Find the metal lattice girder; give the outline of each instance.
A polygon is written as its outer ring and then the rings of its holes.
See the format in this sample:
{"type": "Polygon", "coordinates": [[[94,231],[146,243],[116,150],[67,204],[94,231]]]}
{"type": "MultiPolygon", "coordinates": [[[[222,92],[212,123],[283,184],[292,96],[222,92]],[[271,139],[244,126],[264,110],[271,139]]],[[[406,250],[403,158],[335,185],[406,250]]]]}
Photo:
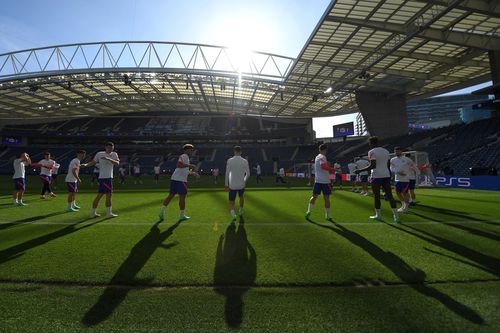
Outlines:
{"type": "MultiPolygon", "coordinates": [[[[500,18],[500,2],[493,0],[494,1],[482,0],[464,0],[456,7],[462,10],[467,11],[478,13],[495,17],[500,18]]],[[[436,4],[445,6],[451,1],[447,0],[415,0],[420,2],[427,3],[436,4]]]]}
{"type": "Polygon", "coordinates": [[[35,75],[39,76],[43,74],[51,75],[55,73],[60,74],[62,70],[68,74],[107,69],[114,70],[145,69],[163,71],[167,72],[171,69],[184,70],[185,73],[196,72],[202,72],[239,73],[243,76],[257,77],[275,80],[283,80],[286,76],[294,59],[273,54],[256,52],[246,52],[218,46],[200,44],[161,42],[113,42],[70,44],[25,50],[0,54],[0,80],[18,78],[27,78],[35,75]]]}
{"type": "MultiPolygon", "coordinates": [[[[428,28],[418,32],[418,36],[434,41],[450,43],[462,46],[487,50],[500,50],[500,37],[493,35],[481,35],[467,32],[449,31],[442,31],[438,29],[428,28]]],[[[354,25],[372,29],[380,30],[405,35],[410,31],[407,26],[400,24],[384,22],[362,20],[362,19],[340,17],[336,16],[328,16],[325,21],[329,21],[354,25]]],[[[420,27],[416,25],[415,29],[420,29],[420,27]]]]}

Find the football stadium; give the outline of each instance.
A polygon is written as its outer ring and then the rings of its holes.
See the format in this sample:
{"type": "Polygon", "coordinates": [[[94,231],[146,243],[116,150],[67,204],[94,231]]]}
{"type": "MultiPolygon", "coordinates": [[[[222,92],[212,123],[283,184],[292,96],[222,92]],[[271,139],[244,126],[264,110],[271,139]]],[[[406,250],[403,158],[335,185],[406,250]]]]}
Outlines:
{"type": "Polygon", "coordinates": [[[1,332],[500,332],[500,123],[500,2],[493,0],[422,0],[224,1],[134,1],[94,2],[5,2],[0,24],[0,323],[1,332]],[[226,18],[228,23],[212,39],[195,36],[226,18]],[[281,39],[273,28],[264,28],[264,17],[285,27],[288,16],[291,25],[281,39]],[[285,56],[280,45],[294,42],[297,48],[285,56]],[[163,36],[153,23],[164,14],[163,36]],[[238,46],[226,44],[225,34],[234,34],[238,46]],[[253,49],[252,41],[267,43],[264,50],[253,49]],[[254,11],[252,19],[233,13],[254,11]],[[249,33],[238,36],[241,25],[249,33]]]}

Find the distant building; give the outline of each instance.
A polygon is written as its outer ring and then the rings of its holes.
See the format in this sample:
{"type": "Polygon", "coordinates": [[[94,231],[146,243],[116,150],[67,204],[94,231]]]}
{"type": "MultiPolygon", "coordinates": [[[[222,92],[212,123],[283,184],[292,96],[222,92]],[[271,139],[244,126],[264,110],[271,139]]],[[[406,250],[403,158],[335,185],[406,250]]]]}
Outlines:
{"type": "Polygon", "coordinates": [[[458,95],[439,97],[435,97],[414,101],[407,102],[407,110],[409,127],[417,125],[427,125],[431,127],[440,127],[444,124],[450,125],[462,122],[460,109],[466,108],[483,101],[487,100],[488,96],[467,94],[463,95],[458,95]]]}

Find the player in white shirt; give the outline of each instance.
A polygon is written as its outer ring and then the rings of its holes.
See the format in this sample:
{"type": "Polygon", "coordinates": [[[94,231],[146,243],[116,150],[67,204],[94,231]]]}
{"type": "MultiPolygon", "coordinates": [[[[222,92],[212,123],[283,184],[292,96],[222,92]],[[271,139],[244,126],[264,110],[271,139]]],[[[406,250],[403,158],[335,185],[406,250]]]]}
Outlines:
{"type": "Polygon", "coordinates": [[[56,194],[52,191],[51,187],[52,179],[52,169],[60,166],[55,161],[51,159],[51,155],[49,151],[44,153],[44,158],[35,165],[41,166],[40,177],[42,182],[41,199],[46,199],[45,193],[49,192],[51,197],[56,197],[56,194]]]}
{"type": "MultiPolygon", "coordinates": [[[[369,172],[367,171],[363,171],[358,174],[359,179],[359,183],[360,181],[362,187],[362,191],[359,193],[364,196],[368,196],[368,182],[369,172]]],[[[364,169],[370,165],[370,162],[363,157],[361,155],[358,160],[356,162],[356,170],[364,169]]]]}
{"type": "Polygon", "coordinates": [[[368,156],[370,163],[370,165],[362,169],[355,170],[358,174],[362,172],[371,170],[372,184],[372,189],[374,196],[375,215],[369,217],[372,219],[381,220],[381,208],[380,191],[382,187],[384,189],[393,212],[393,218],[395,223],[400,223],[399,215],[396,207],[396,203],[392,195],[390,172],[389,168],[390,164],[390,153],[384,148],[378,146],[378,137],[373,136],[369,138],[369,144],[372,149],[368,152],[368,156]]]}
{"type": "Polygon", "coordinates": [[[70,212],[77,212],[80,208],[76,203],[76,194],[78,191],[78,184],[81,184],[81,180],[79,174],[80,167],[86,167],[88,164],[81,164],[81,161],[85,158],[86,154],[86,150],[78,150],[76,158],[72,159],[69,164],[67,174],[65,180],[67,186],[68,194],[68,206],[67,210],[70,212]]]}
{"type": "Polygon", "coordinates": [[[134,184],[138,184],[137,183],[138,180],[140,184],[143,184],[142,180],[140,179],[141,173],[140,164],[136,163],[133,167],[134,176],[135,176],[134,184]]]}
{"type": "Polygon", "coordinates": [[[279,180],[280,183],[286,183],[285,179],[285,169],[282,167],[281,167],[278,172],[276,177],[275,181],[277,184],[279,180]]]}
{"type": "Polygon", "coordinates": [[[233,148],[234,156],[227,160],[225,178],[225,191],[229,192],[229,204],[232,221],[236,221],[235,205],[236,193],[239,197],[239,215],[242,216],[244,209],[244,197],[245,185],[250,175],[249,165],[247,160],[241,157],[241,146],[236,146],[233,148]]]}
{"type": "Polygon", "coordinates": [[[342,190],[343,186],[342,181],[342,171],[341,166],[339,163],[335,162],[333,166],[334,167],[335,179],[335,183],[339,185],[339,189],[342,190]]]}
{"type": "Polygon", "coordinates": [[[261,167],[259,163],[254,168],[256,171],[256,179],[257,185],[259,182],[263,182],[263,180],[261,174],[261,167]]]}
{"type": "Polygon", "coordinates": [[[26,181],[25,180],[25,166],[29,165],[31,164],[31,160],[29,156],[26,152],[22,152],[13,162],[14,174],[12,178],[14,183],[13,202],[14,205],[23,206],[27,205],[23,201],[23,193],[24,195],[26,181]]]}
{"type": "Polygon", "coordinates": [[[154,166],[154,177],[156,184],[158,184],[160,175],[161,168],[160,165],[156,165],[158,166],[154,166]]]}
{"type": "Polygon", "coordinates": [[[348,163],[347,168],[348,166],[349,174],[349,179],[352,185],[351,192],[358,192],[357,185],[358,187],[357,176],[355,172],[357,166],[354,160],[353,162],[348,163]]]}
{"type": "Polygon", "coordinates": [[[330,166],[327,161],[326,155],[328,146],[325,144],[321,144],[319,147],[319,153],[316,157],[314,162],[314,166],[315,182],[313,188],[313,193],[309,201],[308,208],[305,215],[305,219],[309,219],[313,207],[318,197],[322,192],[324,199],[325,215],[326,219],[333,222],[333,221],[330,215],[330,203],[331,187],[330,172],[335,171],[334,167],[330,166]]]}
{"type": "Polygon", "coordinates": [[[398,197],[402,205],[398,212],[406,213],[409,208],[409,186],[410,176],[411,170],[414,164],[412,160],[407,157],[403,155],[402,148],[400,147],[395,147],[394,150],[395,156],[390,160],[390,164],[391,170],[395,175],[395,190],[398,197]]]}
{"type": "Polygon", "coordinates": [[[199,177],[198,173],[195,170],[197,166],[190,164],[190,157],[194,151],[194,146],[191,144],[184,144],[183,149],[184,153],[179,156],[176,168],[171,176],[170,189],[169,195],[165,199],[159,215],[160,221],[163,221],[166,208],[176,194],[179,196],[180,221],[187,220],[191,217],[185,215],[185,200],[188,190],[187,179],[189,175],[199,177]]]}
{"type": "MultiPolygon", "coordinates": [[[[58,179],[59,164],[55,164],[57,165],[52,168],[52,183],[55,190],[57,190],[58,182],[57,177],[58,179]]],[[[53,158],[55,158],[54,156],[53,158]]]]}
{"type": "Polygon", "coordinates": [[[119,165],[120,161],[118,154],[114,150],[114,144],[108,141],[105,145],[105,151],[98,152],[94,157],[95,158],[86,165],[89,167],[94,166],[99,162],[99,189],[96,197],[94,200],[90,217],[97,217],[102,216],[96,212],[100,199],[106,194],[106,200],[105,204],[106,208],[106,217],[110,218],[119,216],[112,212],[113,174],[113,167],[119,165]]]}
{"type": "Polygon", "coordinates": [[[220,172],[218,168],[217,167],[213,169],[212,168],[212,172],[214,183],[215,184],[219,183],[218,182],[218,180],[219,172],[220,172]]]}
{"type": "Polygon", "coordinates": [[[118,171],[119,171],[120,183],[120,184],[124,184],[125,183],[126,175],[126,169],[124,165],[121,165],[118,171]]]}
{"type": "MultiPolygon", "coordinates": [[[[409,178],[409,205],[411,206],[415,206],[416,204],[416,196],[414,191],[416,186],[416,181],[420,173],[420,171],[416,163],[410,158],[412,162],[409,178]]],[[[409,157],[405,155],[405,156],[409,158],[409,157]]]]}

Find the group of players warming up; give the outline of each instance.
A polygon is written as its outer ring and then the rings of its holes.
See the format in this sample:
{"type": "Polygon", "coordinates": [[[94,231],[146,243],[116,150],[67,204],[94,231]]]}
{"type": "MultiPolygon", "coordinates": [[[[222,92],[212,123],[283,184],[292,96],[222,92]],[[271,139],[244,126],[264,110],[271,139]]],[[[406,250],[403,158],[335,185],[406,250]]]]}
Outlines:
{"type": "MultiPolygon", "coordinates": [[[[381,220],[381,190],[383,190],[392,210],[394,222],[400,223],[399,213],[407,212],[414,199],[414,193],[415,181],[418,169],[415,163],[409,158],[404,156],[401,148],[395,147],[395,156],[391,160],[389,151],[379,146],[377,137],[369,137],[369,144],[371,149],[368,153],[368,160],[360,159],[349,165],[351,181],[355,181],[354,175],[359,175],[363,188],[361,194],[368,195],[367,185],[368,181],[368,175],[371,171],[371,185],[374,197],[375,214],[370,219],[381,220]],[[397,210],[396,203],[392,195],[391,182],[391,172],[395,174],[395,190],[402,204],[401,208],[397,210]]],[[[73,212],[77,211],[81,208],[76,204],[76,195],[78,191],[78,185],[82,183],[79,174],[80,168],[99,165],[98,172],[99,190],[93,202],[90,217],[101,217],[97,210],[100,200],[105,195],[106,217],[110,218],[119,216],[112,212],[113,171],[114,167],[120,164],[120,159],[114,149],[114,144],[108,141],[105,145],[104,151],[99,151],[89,163],[81,164],[87,153],[83,150],[78,150],[76,156],[69,164],[66,182],[68,193],[68,211],[73,212]]],[[[179,156],[175,170],[171,177],[169,194],[164,200],[159,215],[160,222],[164,220],[166,209],[176,194],[179,198],[179,220],[189,220],[189,216],[185,215],[186,197],[188,190],[188,176],[200,177],[196,170],[196,166],[190,163],[190,157],[194,151],[194,146],[186,143],[183,147],[183,154],[179,156]]],[[[229,207],[232,221],[236,220],[235,200],[239,196],[239,206],[238,215],[242,216],[244,211],[244,195],[246,183],[250,176],[249,162],[241,156],[242,151],[240,146],[235,146],[233,150],[234,156],[227,160],[225,178],[225,189],[228,193],[229,207]]],[[[25,166],[29,165],[41,168],[40,176],[43,185],[40,198],[45,199],[45,193],[55,196],[51,189],[51,182],[52,170],[60,165],[51,159],[50,153],[46,152],[43,159],[38,163],[33,163],[27,153],[22,153],[14,162],[14,187],[13,200],[15,205],[24,206],[23,197],[25,189],[25,166]]],[[[330,173],[340,174],[340,166],[336,162],[334,166],[327,162],[326,154],[328,148],[326,144],[321,144],[313,165],[315,177],[312,194],[305,217],[309,218],[315,203],[319,195],[323,194],[326,220],[333,221],[330,214],[330,196],[332,192],[330,173]]]]}

